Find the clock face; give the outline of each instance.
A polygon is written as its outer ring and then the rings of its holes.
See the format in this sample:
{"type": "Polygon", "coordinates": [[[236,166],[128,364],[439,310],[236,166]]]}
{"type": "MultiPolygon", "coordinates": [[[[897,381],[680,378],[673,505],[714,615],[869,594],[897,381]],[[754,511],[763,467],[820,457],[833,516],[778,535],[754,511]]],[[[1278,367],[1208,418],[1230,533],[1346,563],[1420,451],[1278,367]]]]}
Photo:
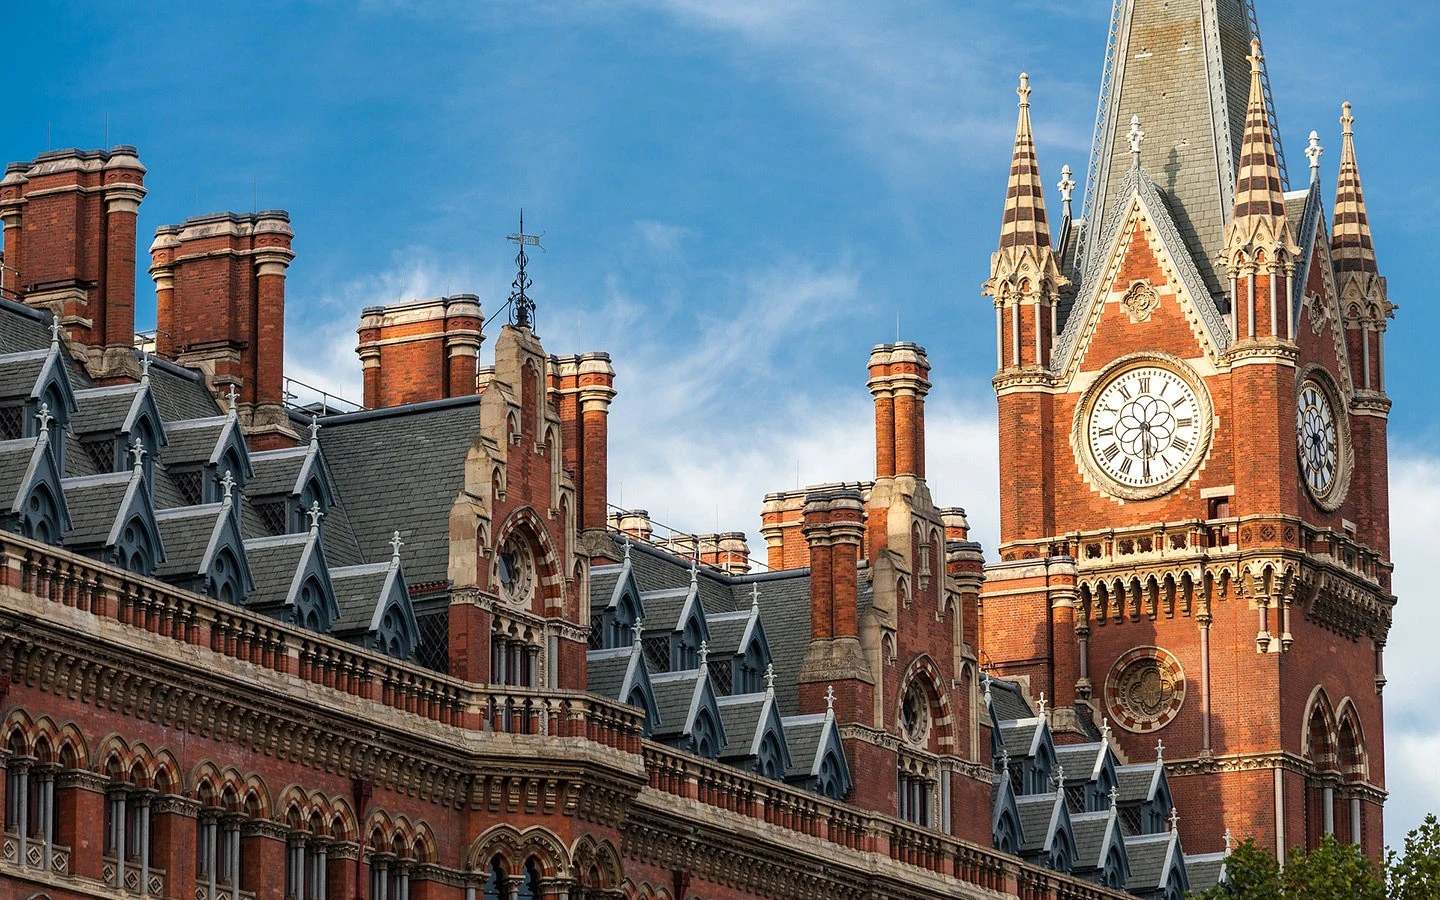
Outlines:
{"type": "Polygon", "coordinates": [[[1156,364],[1125,369],[1102,386],[1089,409],[1085,437],[1090,457],[1100,473],[1135,497],[1156,496],[1174,487],[1188,473],[1203,450],[1207,414],[1190,383],[1174,371],[1156,364]]]}
{"type": "Polygon", "coordinates": [[[1307,379],[1301,386],[1297,399],[1297,439],[1300,468],[1308,489],[1317,500],[1326,500],[1335,494],[1339,478],[1340,456],[1340,439],[1336,419],[1328,393],[1316,381],[1307,379]]]}

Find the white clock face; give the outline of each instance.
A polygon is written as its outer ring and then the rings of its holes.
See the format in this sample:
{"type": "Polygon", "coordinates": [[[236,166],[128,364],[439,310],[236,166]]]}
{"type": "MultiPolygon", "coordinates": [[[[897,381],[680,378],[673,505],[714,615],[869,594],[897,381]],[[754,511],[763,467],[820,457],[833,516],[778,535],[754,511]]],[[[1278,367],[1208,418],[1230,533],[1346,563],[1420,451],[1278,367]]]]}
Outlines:
{"type": "Polygon", "coordinates": [[[1153,496],[1173,486],[1175,481],[1188,470],[1201,451],[1205,414],[1189,382],[1169,369],[1158,366],[1142,366],[1125,370],[1103,386],[1091,406],[1086,426],[1088,448],[1095,466],[1118,485],[1153,496]]]}
{"type": "Polygon", "coordinates": [[[1340,457],[1340,443],[1336,420],[1328,394],[1315,381],[1307,380],[1302,385],[1297,400],[1298,455],[1303,478],[1312,495],[1322,500],[1334,493],[1338,480],[1340,457]]]}

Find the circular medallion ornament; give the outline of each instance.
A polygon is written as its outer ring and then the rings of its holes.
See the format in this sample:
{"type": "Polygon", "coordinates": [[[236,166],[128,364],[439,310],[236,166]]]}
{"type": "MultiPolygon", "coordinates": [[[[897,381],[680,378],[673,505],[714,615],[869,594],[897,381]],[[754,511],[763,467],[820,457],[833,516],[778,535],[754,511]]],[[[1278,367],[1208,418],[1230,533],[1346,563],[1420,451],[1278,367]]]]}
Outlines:
{"type": "Polygon", "coordinates": [[[1333,511],[1342,503],[1347,490],[1350,472],[1348,434],[1344,417],[1337,415],[1336,391],[1323,370],[1312,369],[1302,375],[1297,391],[1297,453],[1302,479],[1311,498],[1324,510],[1333,511]]]}
{"type": "Polygon", "coordinates": [[[536,583],[535,566],[533,556],[528,546],[519,536],[512,534],[502,546],[498,554],[497,563],[501,598],[508,603],[527,606],[533,597],[536,583]]]}
{"type": "Polygon", "coordinates": [[[1106,492],[1127,500],[1149,499],[1169,492],[1189,478],[1207,450],[1212,429],[1210,400],[1202,383],[1177,359],[1147,355],[1122,359],[1099,377],[1079,403],[1072,442],[1083,470],[1106,492]]]}
{"type": "Polygon", "coordinates": [[[905,738],[913,745],[924,746],[927,742],[930,734],[931,722],[929,697],[919,678],[912,680],[903,697],[901,707],[901,723],[905,738]]]}
{"type": "Polygon", "coordinates": [[[1105,683],[1105,698],[1108,714],[1123,728],[1134,733],[1148,733],[1164,727],[1177,715],[1185,700],[1185,682],[1183,670],[1174,656],[1162,649],[1154,647],[1134,648],[1119,658],[1111,668],[1105,683]]]}

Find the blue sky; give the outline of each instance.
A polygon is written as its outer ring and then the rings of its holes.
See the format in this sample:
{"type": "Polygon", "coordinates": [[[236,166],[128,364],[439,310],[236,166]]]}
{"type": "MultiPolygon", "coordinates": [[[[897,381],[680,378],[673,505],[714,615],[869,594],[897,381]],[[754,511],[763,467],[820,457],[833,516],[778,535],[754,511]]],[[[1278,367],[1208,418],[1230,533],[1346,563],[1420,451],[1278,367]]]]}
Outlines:
{"type": "MultiPolygon", "coordinates": [[[[993,327],[989,301],[979,297],[1002,208],[1019,70],[1030,71],[1040,164],[1049,186],[1063,163],[1084,172],[1110,6],[1101,0],[936,2],[624,0],[620,2],[151,4],[26,3],[6,15],[11,76],[0,154],[25,160],[49,147],[98,146],[108,142],[136,144],[148,171],[141,246],[157,226],[209,211],[287,208],[297,234],[289,290],[289,374],[359,398],[354,328],[364,305],[469,290],[494,312],[508,293],[512,248],[503,241],[523,204],[530,229],[548,232],[533,268],[541,334],[550,350],[605,349],[614,354],[620,392],[613,411],[612,498],[686,530],[756,529],[762,493],[803,483],[867,476],[872,462],[864,363],[870,344],[899,334],[927,345],[935,368],[930,418],[931,479],[941,503],[966,505],[984,541],[994,545],[993,327]]],[[[1440,428],[1429,354],[1440,315],[1423,286],[1436,254],[1435,113],[1437,8],[1413,1],[1376,8],[1330,0],[1260,0],[1261,24],[1282,133],[1300,178],[1307,132],[1320,131],[1327,186],[1338,162],[1340,101],[1355,103],[1358,152],[1383,272],[1401,310],[1389,333],[1397,621],[1388,653],[1389,838],[1396,842],[1426,809],[1440,809],[1440,709],[1431,693],[1440,669],[1423,636],[1440,623],[1423,567],[1440,522],[1440,428]]],[[[141,265],[139,328],[153,321],[153,289],[141,265]]]]}

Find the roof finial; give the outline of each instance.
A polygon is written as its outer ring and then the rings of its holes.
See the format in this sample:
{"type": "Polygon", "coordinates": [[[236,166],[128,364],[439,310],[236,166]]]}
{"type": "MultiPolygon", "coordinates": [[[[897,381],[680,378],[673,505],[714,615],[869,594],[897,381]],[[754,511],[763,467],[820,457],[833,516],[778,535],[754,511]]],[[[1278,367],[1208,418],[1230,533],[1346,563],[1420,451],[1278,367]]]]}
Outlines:
{"type": "Polygon", "coordinates": [[[518,271],[516,278],[512,282],[512,291],[510,295],[512,322],[516,327],[533,329],[533,315],[536,303],[525,293],[533,284],[525,272],[528,259],[524,248],[528,245],[537,247],[544,250],[540,243],[543,232],[539,235],[529,235],[524,232],[523,207],[520,212],[520,226],[518,232],[507,236],[507,240],[517,243],[519,249],[515,261],[518,271]]]}
{"type": "Polygon", "coordinates": [[[1141,147],[1146,134],[1141,128],[1140,115],[1134,114],[1131,119],[1129,132],[1127,134],[1133,165],[1138,168],[1140,164],[1141,147]]]}
{"type": "Polygon", "coordinates": [[[1007,779],[1009,775],[1009,764],[1010,758],[1007,749],[1002,748],[1001,758],[1000,756],[1001,772],[1007,779]]]}
{"type": "Polygon", "coordinates": [[[399,530],[395,530],[389,543],[392,549],[391,563],[392,567],[398,567],[401,559],[400,554],[401,548],[404,544],[399,530]]]}
{"type": "Polygon", "coordinates": [[[50,324],[51,340],[51,349],[58,349],[60,345],[60,339],[61,327],[58,313],[53,316],[50,324]]]}
{"type": "Polygon", "coordinates": [[[42,439],[48,440],[50,423],[55,418],[50,414],[48,403],[42,402],[35,416],[39,424],[38,431],[38,436],[42,439]]]}
{"type": "Polygon", "coordinates": [[[764,672],[765,690],[767,697],[773,697],[775,693],[774,687],[775,679],[775,675],[773,663],[768,663],[764,672]]]}
{"type": "Polygon", "coordinates": [[[1072,213],[1071,209],[1073,192],[1076,185],[1071,167],[1067,164],[1062,166],[1061,179],[1058,185],[1063,206],[1062,214],[1066,217],[1071,217],[1072,213]]]}
{"type": "Polygon", "coordinates": [[[227,468],[220,480],[220,484],[222,489],[222,503],[229,506],[233,500],[233,489],[235,484],[235,480],[230,470],[227,468]]]}
{"type": "Polygon", "coordinates": [[[1251,39],[1251,53],[1248,58],[1250,63],[1250,71],[1252,75],[1261,72],[1261,64],[1264,58],[1261,49],[1261,45],[1258,38],[1251,39]]]}
{"type": "Polygon", "coordinates": [[[1045,693],[1041,692],[1037,701],[1038,713],[1039,717],[1044,718],[1046,714],[1046,710],[1047,702],[1045,693]]]}
{"type": "Polygon", "coordinates": [[[758,582],[752,583],[751,609],[752,615],[758,616],[760,611],[760,595],[758,586],[758,582]]]}
{"type": "Polygon", "coordinates": [[[1163,739],[1157,739],[1156,752],[1156,763],[1163,762],[1164,746],[1163,739]]]}
{"type": "Polygon", "coordinates": [[[1172,806],[1171,814],[1169,818],[1170,830],[1173,833],[1178,832],[1178,823],[1180,819],[1180,815],[1177,808],[1172,806]]]}
{"type": "Polygon", "coordinates": [[[318,415],[313,414],[309,423],[310,441],[310,445],[314,447],[318,446],[318,435],[321,427],[318,415]]]}
{"type": "Polygon", "coordinates": [[[632,540],[627,532],[624,537],[623,546],[623,559],[625,562],[629,562],[631,558],[631,548],[632,540]]]}
{"type": "Polygon", "coordinates": [[[1053,780],[1059,789],[1063,789],[1065,782],[1065,774],[1063,764],[1057,764],[1053,780]]]}
{"type": "Polygon", "coordinates": [[[1224,852],[1226,856],[1230,855],[1232,851],[1233,836],[1228,826],[1223,833],[1224,852]]]}
{"type": "Polygon", "coordinates": [[[311,504],[307,512],[310,522],[310,530],[312,534],[318,533],[320,521],[323,517],[318,499],[311,504]]]}
{"type": "Polygon", "coordinates": [[[1110,743],[1112,735],[1112,731],[1108,723],[1108,718],[1102,717],[1102,742],[1107,745],[1110,743]]]}
{"type": "Polygon", "coordinates": [[[228,414],[233,418],[238,418],[238,393],[234,383],[230,383],[227,388],[226,395],[228,410],[228,414]]]}
{"type": "Polygon", "coordinates": [[[1342,125],[1342,136],[1347,137],[1353,137],[1353,130],[1354,118],[1352,112],[1352,105],[1349,101],[1342,102],[1342,116],[1339,121],[1342,125]]]}
{"type": "Polygon", "coordinates": [[[702,639],[699,646],[698,653],[698,666],[702,671],[706,669],[708,664],[708,657],[709,653],[707,640],[702,639]]]}
{"type": "Polygon", "coordinates": [[[635,650],[639,650],[642,645],[642,637],[644,628],[644,624],[643,620],[637,619],[632,626],[632,631],[633,637],[632,642],[632,646],[635,650]]]}
{"type": "Polygon", "coordinates": [[[696,587],[698,583],[698,554],[696,557],[692,557],[690,567],[690,585],[692,589],[696,587]]]}
{"type": "Polygon", "coordinates": [[[142,348],[140,357],[141,383],[148,384],[149,380],[149,372],[152,359],[150,355],[146,350],[142,348]]]}
{"type": "Polygon", "coordinates": [[[1309,144],[1305,152],[1308,159],[1311,171],[1311,183],[1318,182],[1320,160],[1324,150],[1320,143],[1318,132],[1312,130],[1309,136],[1309,144]]]}
{"type": "Polygon", "coordinates": [[[137,472],[141,471],[143,467],[143,459],[146,454],[146,449],[138,438],[132,441],[129,452],[133,459],[133,469],[137,472]]]}
{"type": "Polygon", "coordinates": [[[1113,819],[1116,815],[1118,810],[1118,788],[1112,785],[1109,794],[1110,803],[1109,810],[1110,815],[1113,819]]]}
{"type": "Polygon", "coordinates": [[[984,700],[988,710],[993,704],[993,699],[991,689],[993,679],[987,675],[984,678],[984,700]]]}
{"type": "Polygon", "coordinates": [[[827,717],[834,718],[834,705],[836,697],[833,685],[827,685],[827,689],[825,694],[826,706],[826,713],[827,717]]]}
{"type": "Polygon", "coordinates": [[[1029,85],[1029,77],[1027,73],[1023,72],[1019,76],[1019,85],[1017,90],[1020,100],[1018,105],[1022,108],[1028,108],[1030,104],[1028,100],[1032,90],[1029,85]]]}

